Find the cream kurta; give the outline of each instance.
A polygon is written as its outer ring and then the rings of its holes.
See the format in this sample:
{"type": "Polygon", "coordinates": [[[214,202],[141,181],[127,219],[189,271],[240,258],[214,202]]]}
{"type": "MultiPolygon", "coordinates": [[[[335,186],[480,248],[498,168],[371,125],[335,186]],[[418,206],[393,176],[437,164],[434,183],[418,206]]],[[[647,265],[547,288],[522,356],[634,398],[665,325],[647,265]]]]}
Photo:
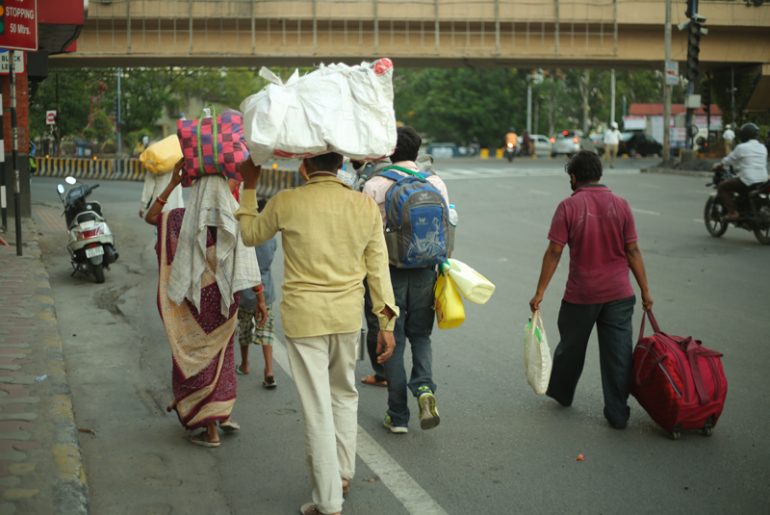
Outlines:
{"type": "Polygon", "coordinates": [[[381,329],[392,330],[395,323],[395,317],[389,321],[382,313],[386,305],[398,314],[391,285],[387,254],[379,209],[372,199],[347,187],[334,176],[313,177],[307,184],[294,189],[281,191],[267,203],[262,213],[256,214],[256,190],[244,190],[236,216],[239,220],[243,240],[246,245],[259,245],[281,231],[285,264],[281,313],[285,334],[292,339],[355,332],[361,329],[364,293],[363,280],[367,279],[371,293],[374,313],[379,317],[381,329]]]}

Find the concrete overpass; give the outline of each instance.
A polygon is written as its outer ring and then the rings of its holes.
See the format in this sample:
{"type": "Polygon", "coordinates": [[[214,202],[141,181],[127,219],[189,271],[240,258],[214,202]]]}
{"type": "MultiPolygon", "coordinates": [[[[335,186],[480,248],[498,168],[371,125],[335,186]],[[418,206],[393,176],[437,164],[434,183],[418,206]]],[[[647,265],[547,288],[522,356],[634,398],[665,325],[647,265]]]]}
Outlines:
{"type": "MultiPolygon", "coordinates": [[[[77,53],[52,59],[52,67],[214,65],[224,66],[303,65],[335,61],[354,62],[378,56],[390,56],[398,66],[543,66],[660,67],[663,59],[664,0],[162,0],[91,0],[88,18],[79,39],[77,53]]],[[[708,35],[702,38],[700,59],[704,68],[719,68],[726,64],[747,65],[770,63],[770,3],[760,7],[747,7],[743,1],[701,0],[699,12],[707,18],[708,35]]],[[[673,58],[683,63],[686,59],[686,35],[676,29],[676,24],[685,21],[685,0],[673,1],[673,58]]]]}

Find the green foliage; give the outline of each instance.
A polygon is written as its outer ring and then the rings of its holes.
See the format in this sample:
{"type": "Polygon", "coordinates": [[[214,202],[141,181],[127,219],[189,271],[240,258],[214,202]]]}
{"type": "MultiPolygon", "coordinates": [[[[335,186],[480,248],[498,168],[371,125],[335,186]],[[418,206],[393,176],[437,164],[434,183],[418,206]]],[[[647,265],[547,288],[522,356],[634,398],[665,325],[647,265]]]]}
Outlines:
{"type": "MultiPolygon", "coordinates": [[[[476,139],[484,146],[498,146],[504,134],[511,125],[521,134],[526,129],[527,76],[530,70],[502,69],[463,69],[398,69],[394,81],[396,114],[399,121],[413,126],[430,140],[468,143],[476,139]]],[[[610,70],[555,70],[544,70],[544,81],[533,85],[533,133],[551,135],[563,129],[582,129],[584,124],[583,99],[585,96],[588,104],[586,124],[589,130],[608,124],[610,116],[610,70]]],[[[645,70],[616,72],[616,120],[622,119],[623,97],[626,105],[636,102],[660,102],[662,95],[661,76],[660,72],[645,70]]]]}
{"type": "MultiPolygon", "coordinates": [[[[124,68],[121,83],[121,106],[122,130],[125,142],[124,151],[130,151],[143,135],[157,135],[157,121],[166,113],[173,118],[181,115],[192,98],[237,109],[243,98],[260,90],[266,82],[250,69],[200,68],[124,68]]],[[[49,133],[45,123],[45,110],[59,109],[58,128],[61,136],[75,136],[97,139],[100,143],[106,140],[104,117],[116,119],[117,93],[117,70],[113,69],[55,70],[40,86],[30,104],[30,123],[33,137],[40,137],[49,133]],[[89,111],[92,116],[92,125],[88,127],[89,111]],[[98,118],[99,127],[93,127],[98,118]]],[[[114,122],[110,122],[112,134],[115,130],[114,122]]]]}

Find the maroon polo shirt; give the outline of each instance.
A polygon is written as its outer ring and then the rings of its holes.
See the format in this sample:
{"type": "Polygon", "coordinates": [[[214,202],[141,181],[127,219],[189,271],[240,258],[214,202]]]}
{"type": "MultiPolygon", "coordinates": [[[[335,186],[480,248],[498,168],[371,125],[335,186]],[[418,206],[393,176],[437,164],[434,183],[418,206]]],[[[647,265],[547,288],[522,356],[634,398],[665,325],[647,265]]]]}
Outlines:
{"type": "Polygon", "coordinates": [[[629,297],[634,294],[629,278],[629,269],[625,248],[625,244],[637,241],[634,219],[628,202],[623,198],[614,194],[605,185],[593,184],[578,188],[571,196],[560,203],[553,217],[548,237],[550,241],[560,245],[568,245],[570,252],[570,265],[564,300],[576,304],[598,304],[629,297]]]}

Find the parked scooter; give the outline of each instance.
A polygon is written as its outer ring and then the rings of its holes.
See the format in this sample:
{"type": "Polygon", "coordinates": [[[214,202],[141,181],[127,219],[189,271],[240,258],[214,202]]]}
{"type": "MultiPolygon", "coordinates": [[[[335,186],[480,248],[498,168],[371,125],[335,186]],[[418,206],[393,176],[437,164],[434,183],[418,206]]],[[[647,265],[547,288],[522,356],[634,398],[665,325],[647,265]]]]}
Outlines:
{"type": "Polygon", "coordinates": [[[78,272],[93,275],[97,283],[103,283],[105,279],[104,270],[117,260],[119,255],[115,248],[113,235],[102,214],[102,208],[100,203],[96,201],[88,201],[87,197],[100,185],[88,185],[82,184],[74,187],[76,180],[69,176],[64,181],[73,186],[65,193],[65,187],[61,184],[57,185],[57,191],[64,207],[64,214],[69,235],[68,248],[73,268],[73,276],[78,272]]]}

